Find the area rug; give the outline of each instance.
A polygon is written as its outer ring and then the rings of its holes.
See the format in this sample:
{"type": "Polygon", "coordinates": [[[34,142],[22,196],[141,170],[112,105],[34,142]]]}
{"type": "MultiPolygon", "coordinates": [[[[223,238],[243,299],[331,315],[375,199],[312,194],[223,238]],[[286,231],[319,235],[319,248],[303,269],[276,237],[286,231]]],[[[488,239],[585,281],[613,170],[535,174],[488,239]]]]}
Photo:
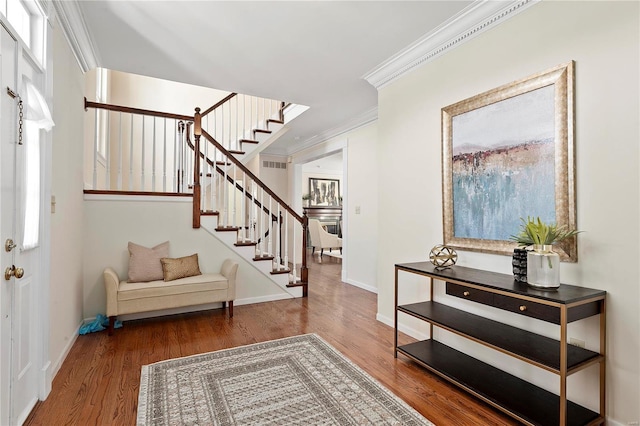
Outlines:
{"type": "Polygon", "coordinates": [[[434,425],[427,420],[315,334],[308,334],[182,358],[169,360],[143,366],[138,404],[137,425],[388,425],[434,425]]]}

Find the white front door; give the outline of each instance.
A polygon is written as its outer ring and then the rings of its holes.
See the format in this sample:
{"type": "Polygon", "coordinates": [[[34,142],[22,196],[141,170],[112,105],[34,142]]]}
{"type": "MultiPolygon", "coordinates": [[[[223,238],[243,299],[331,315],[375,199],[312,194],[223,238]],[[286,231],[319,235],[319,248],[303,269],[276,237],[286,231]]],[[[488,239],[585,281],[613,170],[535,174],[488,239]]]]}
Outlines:
{"type": "Polygon", "coordinates": [[[0,24],[0,100],[0,120],[1,124],[0,143],[0,182],[1,186],[0,203],[0,322],[0,425],[17,425],[23,423],[38,399],[38,346],[36,325],[39,318],[37,306],[39,257],[40,249],[21,250],[23,208],[22,197],[25,145],[18,144],[18,99],[8,94],[8,89],[23,94],[22,81],[26,78],[32,80],[38,78],[39,74],[20,51],[19,44],[0,24]],[[14,248],[8,240],[13,240],[14,248]]]}

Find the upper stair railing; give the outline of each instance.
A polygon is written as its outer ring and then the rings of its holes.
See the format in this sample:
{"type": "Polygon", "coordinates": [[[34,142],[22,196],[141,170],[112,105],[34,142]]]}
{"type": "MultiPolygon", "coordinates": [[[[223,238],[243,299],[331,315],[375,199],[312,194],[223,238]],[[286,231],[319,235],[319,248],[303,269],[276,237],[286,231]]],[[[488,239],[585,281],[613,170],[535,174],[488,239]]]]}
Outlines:
{"type": "Polygon", "coordinates": [[[169,193],[173,194],[190,192],[189,188],[192,183],[189,177],[193,168],[193,156],[186,143],[184,128],[193,122],[193,116],[154,111],[88,101],[85,97],[85,110],[92,109],[94,114],[93,126],[88,126],[91,133],[89,137],[93,140],[92,167],[90,180],[92,190],[111,191],[169,193]]]}

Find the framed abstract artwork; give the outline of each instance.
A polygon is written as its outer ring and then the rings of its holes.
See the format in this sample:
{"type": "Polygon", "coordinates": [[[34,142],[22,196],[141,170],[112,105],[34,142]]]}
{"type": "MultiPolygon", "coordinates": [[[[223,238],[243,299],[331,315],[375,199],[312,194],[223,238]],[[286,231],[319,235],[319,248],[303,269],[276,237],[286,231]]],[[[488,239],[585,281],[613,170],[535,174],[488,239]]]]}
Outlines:
{"type": "MultiPolygon", "coordinates": [[[[444,243],[457,248],[499,254],[511,254],[515,245],[508,237],[519,232],[521,218],[534,217],[572,229],[576,229],[574,151],[574,62],[567,63],[442,108],[443,219],[444,243]]],[[[564,261],[577,261],[577,243],[574,237],[555,247],[564,261]]]]}
{"type": "Polygon", "coordinates": [[[315,207],[340,206],[340,181],[337,179],[309,178],[310,207],[315,207]]]}

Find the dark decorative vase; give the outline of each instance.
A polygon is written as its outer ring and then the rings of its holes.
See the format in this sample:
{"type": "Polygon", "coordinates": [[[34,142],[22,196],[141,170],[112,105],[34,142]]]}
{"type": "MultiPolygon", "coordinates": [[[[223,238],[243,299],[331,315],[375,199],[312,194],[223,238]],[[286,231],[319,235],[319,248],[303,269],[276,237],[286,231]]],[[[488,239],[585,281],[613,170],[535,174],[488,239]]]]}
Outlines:
{"type": "Polygon", "coordinates": [[[527,249],[515,248],[514,250],[512,262],[513,270],[513,274],[516,281],[523,282],[527,282],[527,249]]]}

